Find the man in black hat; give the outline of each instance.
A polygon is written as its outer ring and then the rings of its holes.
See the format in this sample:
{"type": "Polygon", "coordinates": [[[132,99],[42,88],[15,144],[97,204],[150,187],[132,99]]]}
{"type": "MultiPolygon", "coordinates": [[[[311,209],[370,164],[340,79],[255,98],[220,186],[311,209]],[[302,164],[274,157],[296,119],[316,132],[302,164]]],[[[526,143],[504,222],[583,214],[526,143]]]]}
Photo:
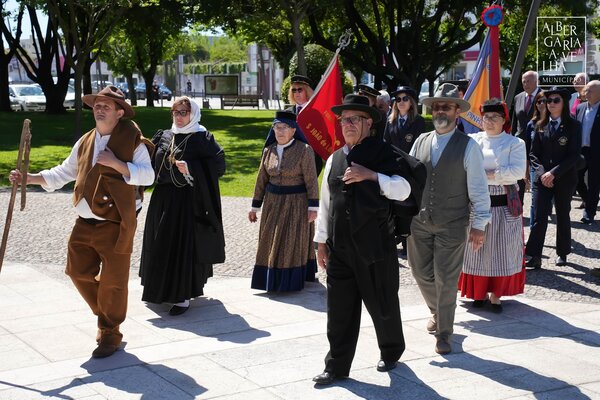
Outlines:
{"type": "Polygon", "coordinates": [[[384,112],[377,107],[377,99],[380,94],[379,91],[367,85],[359,84],[357,87],[357,93],[368,98],[370,106],[374,108],[378,112],[380,117],[378,121],[373,123],[372,129],[379,138],[383,138],[383,134],[385,129],[386,122],[387,112],[384,112]]]}
{"type": "MultiPolygon", "coordinates": [[[[142,193],[137,187],[151,185],[154,180],[154,171],[149,158],[154,146],[143,137],[139,128],[131,119],[135,113],[120,90],[113,86],[108,86],[95,95],[84,95],[82,101],[93,109],[96,127],[81,137],[74,146],[68,158],[59,166],[33,174],[27,174],[27,184],[38,184],[48,191],[53,191],[72,181],[76,181],[73,202],[78,218],[69,239],[66,272],[97,318],[98,331],[96,339],[98,345],[91,357],[101,358],[110,356],[117,350],[123,338],[119,328],[126,316],[130,261],[136,224],[136,212],[142,207],[142,193]]],[[[22,177],[19,171],[11,171],[10,180],[20,182],[22,177]]]]}
{"type": "Polygon", "coordinates": [[[315,240],[318,244],[317,261],[320,267],[326,269],[327,275],[328,316],[327,333],[330,349],[325,359],[325,371],[312,379],[319,385],[331,384],[335,379],[348,376],[356,348],[360,328],[361,306],[363,301],[373,321],[380,350],[380,359],[376,370],[383,372],[394,369],[405,348],[398,297],[399,283],[399,269],[392,223],[391,200],[405,200],[410,194],[410,187],[391,147],[370,133],[373,122],[380,119],[378,111],[370,106],[366,97],[357,95],[347,95],[342,105],[332,107],[332,111],[339,117],[346,145],[332,154],[327,161],[323,179],[315,240]]]}

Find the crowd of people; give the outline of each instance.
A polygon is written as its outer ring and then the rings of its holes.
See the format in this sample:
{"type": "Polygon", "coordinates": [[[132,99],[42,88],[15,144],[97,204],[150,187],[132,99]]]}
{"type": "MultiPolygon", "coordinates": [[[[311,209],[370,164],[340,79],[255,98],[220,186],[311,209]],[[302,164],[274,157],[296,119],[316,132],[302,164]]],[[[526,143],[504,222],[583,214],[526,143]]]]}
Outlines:
{"type": "MultiPolygon", "coordinates": [[[[582,198],[582,224],[594,223],[600,188],[600,121],[600,83],[578,74],[574,81],[578,90],[572,95],[563,88],[539,89],[536,72],[528,71],[522,76],[523,92],[515,97],[511,110],[499,99],[489,99],[480,108],[484,130],[467,136],[458,126],[459,116],[471,108],[456,85],[445,83],[421,102],[431,109],[434,130],[428,132],[418,106],[417,91],[404,85],[389,93],[361,85],[330,111],[339,118],[345,144],[324,161],[312,149],[295,119],[310,100],[313,85],[306,76],[292,76],[288,99],[292,107],[276,112],[264,145],[248,219],[252,224],[260,219],[258,248],[250,287],[267,292],[300,291],[307,281],[314,281],[317,265],[327,272],[327,337],[330,345],[323,372],[312,379],[324,386],[349,375],[359,336],[362,303],[373,320],[381,357],[376,370],[384,372],[395,368],[405,349],[399,301],[399,255],[405,256],[431,315],[425,329],[435,337],[435,353],[450,354],[457,294],[472,299],[471,307],[503,312],[501,297],[524,293],[526,268],[539,270],[549,217],[554,206],[557,221],[556,266],[564,266],[571,251],[570,203],[576,190],[582,198]],[[416,200],[409,236],[397,234],[398,217],[394,206],[416,200]],[[531,187],[530,233],[526,241],[523,226],[523,197],[527,187],[531,187]],[[418,185],[413,168],[418,164],[427,174],[418,185]],[[321,191],[317,179],[323,167],[321,191]]],[[[143,187],[154,184],[145,223],[140,272],[144,302],[166,304],[172,317],[185,313],[213,274],[213,264],[226,261],[219,182],[225,171],[225,152],[201,122],[199,105],[183,96],[171,105],[171,128],[160,131],[148,142],[132,119],[136,115],[119,88],[109,86],[96,95],[84,96],[83,101],[92,108],[96,125],[75,144],[69,157],[59,166],[28,175],[26,182],[51,191],[75,180],[73,204],[78,215],[69,241],[66,272],[98,320],[97,345],[91,356],[98,358],[111,356],[121,345],[120,325],[126,317],[128,275],[137,215],[142,205],[143,187]]],[[[10,181],[20,182],[20,171],[11,171],[10,181]]],[[[590,272],[600,277],[599,268],[590,272]]]]}

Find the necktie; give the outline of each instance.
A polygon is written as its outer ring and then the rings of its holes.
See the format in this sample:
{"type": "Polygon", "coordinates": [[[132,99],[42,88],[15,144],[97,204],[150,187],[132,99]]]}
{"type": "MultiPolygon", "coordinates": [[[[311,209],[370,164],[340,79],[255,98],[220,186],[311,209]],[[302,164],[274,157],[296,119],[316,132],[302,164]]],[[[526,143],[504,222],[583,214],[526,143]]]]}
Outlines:
{"type": "Polygon", "coordinates": [[[526,97],[525,110],[527,112],[528,112],[531,106],[531,95],[528,94],[526,97]]]}
{"type": "Polygon", "coordinates": [[[297,107],[297,111],[296,114],[299,114],[303,107],[302,105],[298,105],[297,107]]]}
{"type": "Polygon", "coordinates": [[[550,130],[551,134],[552,134],[556,133],[557,129],[557,125],[558,121],[551,121],[550,124],[551,124],[551,128],[550,130]]]}
{"type": "Polygon", "coordinates": [[[406,121],[404,118],[399,118],[400,128],[404,128],[406,121]]]}

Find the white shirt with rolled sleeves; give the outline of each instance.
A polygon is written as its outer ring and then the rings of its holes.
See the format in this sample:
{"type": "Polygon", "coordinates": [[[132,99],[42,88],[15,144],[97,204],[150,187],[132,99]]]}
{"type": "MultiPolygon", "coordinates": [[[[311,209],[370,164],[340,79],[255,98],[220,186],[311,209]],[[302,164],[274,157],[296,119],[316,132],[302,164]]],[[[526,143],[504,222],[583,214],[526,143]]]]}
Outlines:
{"type": "MultiPolygon", "coordinates": [[[[330,156],[327,160],[324,170],[323,178],[321,188],[320,201],[320,205],[317,218],[315,231],[314,242],[321,243],[325,243],[328,237],[329,208],[330,206],[330,195],[328,183],[328,177],[331,169],[332,157],[330,156]]],[[[377,172],[380,194],[391,200],[397,200],[401,201],[407,199],[411,191],[410,185],[407,180],[400,176],[396,175],[388,176],[377,172]]],[[[350,152],[347,146],[343,146],[343,151],[346,155],[350,152]]]]}
{"type": "MultiPolygon", "coordinates": [[[[483,231],[491,219],[490,204],[490,200],[486,173],[483,164],[483,154],[481,148],[471,137],[465,150],[463,162],[467,177],[467,186],[469,199],[473,208],[473,220],[470,227],[483,231]]],[[[434,167],[437,162],[455,130],[444,134],[438,134],[436,133],[432,142],[431,157],[434,167]]],[[[411,149],[410,155],[415,156],[416,142],[411,149]]],[[[426,136],[422,135],[416,140],[419,141],[426,136]]]]}
{"type": "MultiPolygon", "coordinates": [[[[40,171],[40,175],[44,178],[46,185],[41,185],[48,193],[61,188],[66,184],[76,179],[77,175],[77,156],[82,137],[74,145],[68,158],[64,160],[62,164],[47,170],[40,171]]],[[[155,174],[151,164],[150,156],[145,144],[141,143],[134,151],[132,162],[127,162],[127,166],[129,170],[130,174],[129,178],[123,177],[126,183],[133,186],[150,186],[154,181],[155,174]]],[[[102,136],[96,130],[92,166],[96,164],[99,152],[105,150],[111,135],[102,136]]],[[[87,218],[103,219],[92,213],[90,206],[83,197],[75,206],[75,210],[80,217],[87,218]]],[[[142,205],[141,199],[136,201],[136,209],[140,209],[142,205]]]]}

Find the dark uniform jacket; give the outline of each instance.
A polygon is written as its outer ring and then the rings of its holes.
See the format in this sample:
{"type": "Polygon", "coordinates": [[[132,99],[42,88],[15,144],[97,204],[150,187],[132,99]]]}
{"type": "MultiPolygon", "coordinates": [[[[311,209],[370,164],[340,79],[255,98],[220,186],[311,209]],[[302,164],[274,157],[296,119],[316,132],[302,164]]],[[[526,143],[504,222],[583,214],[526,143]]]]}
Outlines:
{"type": "Polygon", "coordinates": [[[384,141],[397,147],[406,153],[409,153],[415,140],[425,131],[425,121],[423,117],[418,114],[413,121],[409,122],[407,121],[403,127],[401,127],[397,120],[393,122],[387,121],[384,132],[383,139],[384,141]]]}
{"type": "Polygon", "coordinates": [[[534,179],[536,183],[544,173],[550,171],[555,177],[555,186],[560,185],[561,182],[570,183],[577,181],[577,172],[576,165],[580,159],[581,145],[581,124],[569,116],[566,120],[562,120],[555,133],[551,135],[550,128],[550,121],[543,129],[543,131],[536,131],[533,137],[530,156],[531,165],[534,171],[534,179]]]}

